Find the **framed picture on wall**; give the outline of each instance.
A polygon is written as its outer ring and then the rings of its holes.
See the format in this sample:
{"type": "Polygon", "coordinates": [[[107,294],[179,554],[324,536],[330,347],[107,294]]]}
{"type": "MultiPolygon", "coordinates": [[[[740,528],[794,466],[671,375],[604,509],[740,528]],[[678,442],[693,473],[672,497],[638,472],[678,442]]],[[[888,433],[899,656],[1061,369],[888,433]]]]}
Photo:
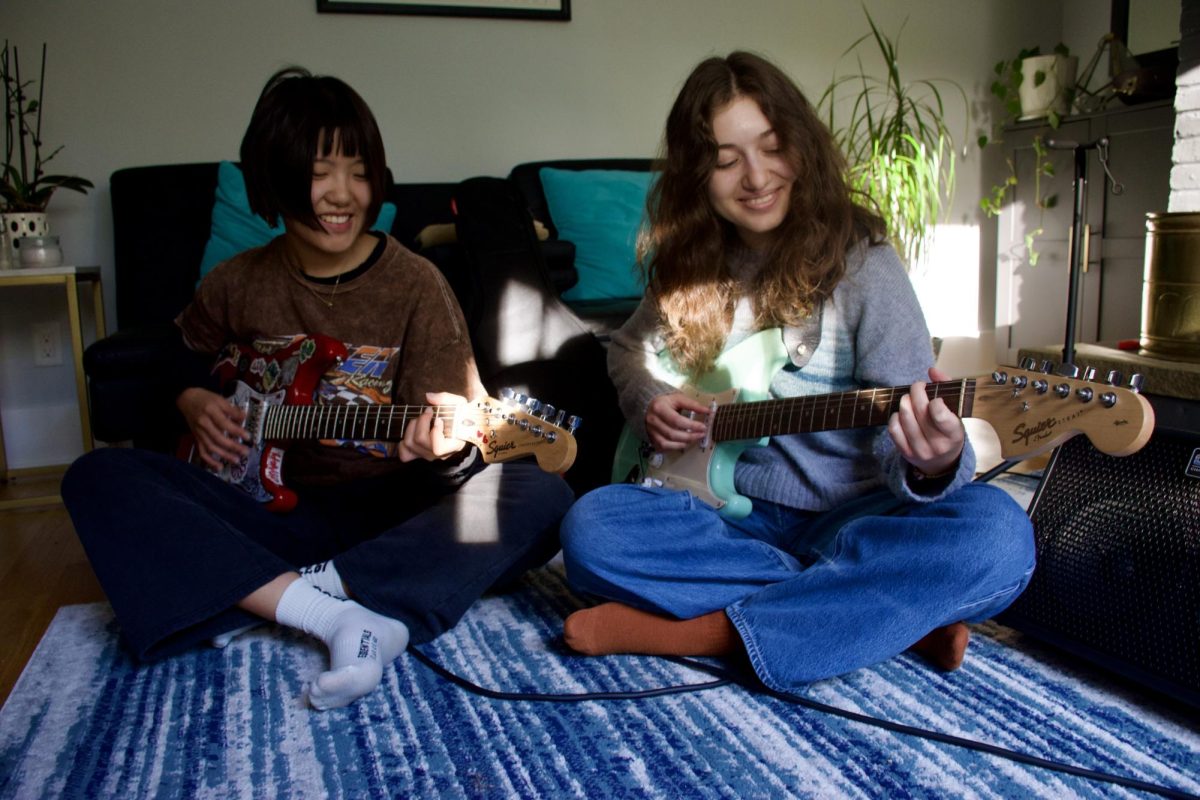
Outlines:
{"type": "Polygon", "coordinates": [[[570,21],[570,0],[317,0],[317,12],[334,13],[376,13],[442,16],[489,17],[554,20],[570,21]]]}

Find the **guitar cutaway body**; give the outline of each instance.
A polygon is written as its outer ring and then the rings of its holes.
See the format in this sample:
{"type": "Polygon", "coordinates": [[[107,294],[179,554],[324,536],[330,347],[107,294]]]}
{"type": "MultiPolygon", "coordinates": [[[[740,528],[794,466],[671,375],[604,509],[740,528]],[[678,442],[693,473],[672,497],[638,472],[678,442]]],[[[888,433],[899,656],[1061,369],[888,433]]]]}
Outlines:
{"type": "MultiPolygon", "coordinates": [[[[750,447],[767,445],[768,437],[715,443],[706,440],[683,451],[654,452],[626,425],[617,444],[612,477],[613,482],[631,482],[685,490],[716,508],[727,518],[739,519],[749,515],[753,502],[735,491],[734,484],[735,465],[742,452],[750,447]]],[[[715,409],[728,403],[753,401],[767,398],[773,376],[790,361],[780,329],[768,329],[749,337],[723,353],[712,369],[692,385],[688,385],[666,352],[659,354],[659,366],[682,391],[715,409]]]]}
{"type": "Polygon", "coordinates": [[[312,405],[321,378],[337,361],[346,357],[345,345],[330,337],[318,335],[293,339],[275,349],[232,344],[226,348],[214,368],[223,386],[234,385],[229,401],[246,412],[245,428],[250,432],[250,452],[236,464],[226,465],[218,474],[224,480],[241,488],[273,512],[288,512],[296,506],[299,497],[283,483],[284,448],[282,444],[265,438],[263,428],[266,410],[277,405],[312,405]]]}

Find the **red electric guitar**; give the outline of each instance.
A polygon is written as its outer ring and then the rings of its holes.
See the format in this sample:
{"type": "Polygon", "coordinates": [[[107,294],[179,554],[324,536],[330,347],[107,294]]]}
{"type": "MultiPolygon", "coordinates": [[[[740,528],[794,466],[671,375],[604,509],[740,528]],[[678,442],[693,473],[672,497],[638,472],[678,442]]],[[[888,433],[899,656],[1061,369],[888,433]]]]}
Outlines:
{"type": "MultiPolygon", "coordinates": [[[[369,441],[400,441],[407,423],[432,406],[379,404],[314,404],[321,376],[348,355],[344,344],[330,337],[315,334],[277,342],[227,345],[214,368],[232,403],[247,412],[244,427],[250,432],[250,453],[236,464],[226,465],[216,474],[267,504],[271,511],[287,512],[297,504],[296,494],[282,484],[283,441],[306,439],[369,441]]],[[[573,464],[577,447],[573,434],[580,420],[520,395],[503,401],[490,398],[458,405],[433,406],[434,416],[449,421],[446,430],[452,436],[477,447],[486,462],[501,462],[532,455],[544,471],[563,473],[573,464]]]]}

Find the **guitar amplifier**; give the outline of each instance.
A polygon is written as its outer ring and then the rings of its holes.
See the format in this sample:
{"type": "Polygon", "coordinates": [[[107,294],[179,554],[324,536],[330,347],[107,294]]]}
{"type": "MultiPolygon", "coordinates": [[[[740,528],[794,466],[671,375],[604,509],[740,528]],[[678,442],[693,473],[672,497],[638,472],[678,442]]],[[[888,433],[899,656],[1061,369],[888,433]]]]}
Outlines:
{"type": "Polygon", "coordinates": [[[1028,588],[997,620],[1151,688],[1200,708],[1200,403],[1148,396],[1157,418],[1152,439],[1138,452],[1121,458],[1100,454],[1083,435],[1068,440],[1053,453],[1030,505],[1039,562],[1028,588]]]}

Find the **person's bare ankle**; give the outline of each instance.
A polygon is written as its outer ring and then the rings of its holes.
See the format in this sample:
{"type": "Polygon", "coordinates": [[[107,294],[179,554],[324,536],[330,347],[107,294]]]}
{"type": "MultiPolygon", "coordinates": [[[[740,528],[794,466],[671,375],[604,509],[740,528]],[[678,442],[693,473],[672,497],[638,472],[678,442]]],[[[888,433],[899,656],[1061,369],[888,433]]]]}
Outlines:
{"type": "Polygon", "coordinates": [[[909,648],[941,671],[952,671],[958,669],[962,664],[969,641],[969,628],[962,622],[956,622],[933,630],[909,648]]]}

